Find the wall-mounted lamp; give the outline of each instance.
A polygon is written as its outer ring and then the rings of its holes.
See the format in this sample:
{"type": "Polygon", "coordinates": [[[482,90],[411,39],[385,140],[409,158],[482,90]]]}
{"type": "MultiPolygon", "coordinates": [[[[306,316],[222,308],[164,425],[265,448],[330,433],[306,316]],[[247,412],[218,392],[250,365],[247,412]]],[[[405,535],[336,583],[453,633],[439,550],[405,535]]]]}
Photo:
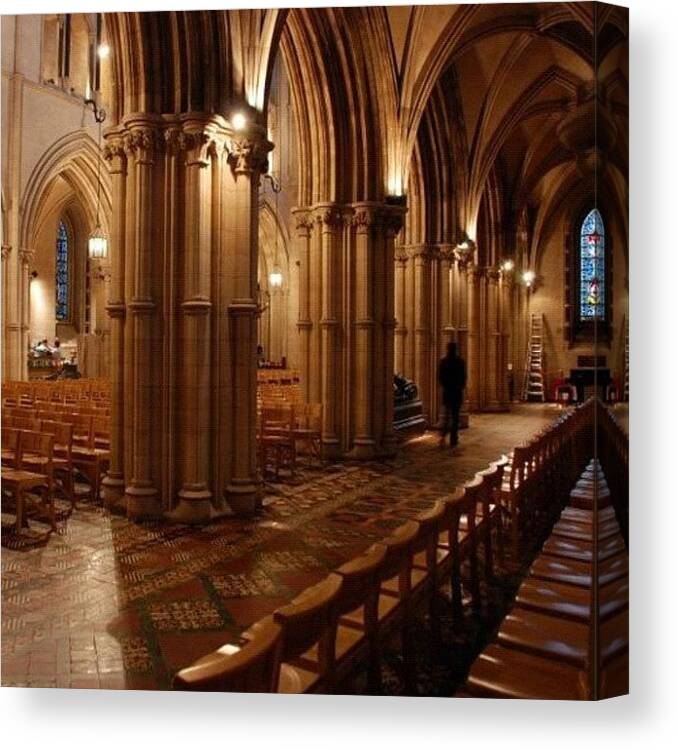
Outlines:
{"type": "Polygon", "coordinates": [[[38,273],[37,270],[33,270],[30,275],[32,279],[34,279],[38,277],[38,273]]]}
{"type": "Polygon", "coordinates": [[[271,287],[276,288],[281,288],[283,281],[283,276],[282,272],[278,266],[274,266],[272,270],[269,275],[269,282],[271,287]]]}
{"type": "Polygon", "coordinates": [[[97,54],[100,59],[105,59],[109,57],[110,53],[110,49],[109,44],[103,43],[98,46],[97,50],[97,54]]]}
{"type": "Polygon", "coordinates": [[[513,260],[509,258],[503,261],[500,266],[501,272],[508,273],[514,270],[515,264],[513,260]]]}
{"type": "Polygon", "coordinates": [[[89,257],[93,259],[105,259],[108,254],[108,245],[107,238],[100,225],[100,206],[101,184],[101,134],[102,124],[106,117],[106,113],[104,109],[98,107],[96,101],[92,99],[87,99],[84,104],[91,107],[93,111],[95,122],[99,125],[98,136],[97,184],[97,193],[96,220],[95,227],[88,240],[88,249],[89,257]]]}
{"type": "Polygon", "coordinates": [[[532,270],[527,270],[523,272],[522,277],[523,282],[528,289],[532,287],[535,281],[536,277],[536,273],[532,270]]]}
{"type": "Polygon", "coordinates": [[[245,129],[247,125],[247,118],[243,112],[237,112],[232,115],[231,123],[235,131],[241,131],[245,129]]]}
{"type": "Polygon", "coordinates": [[[455,248],[455,253],[458,260],[463,261],[469,258],[473,253],[475,249],[475,242],[469,238],[465,232],[460,241],[455,248]]]}

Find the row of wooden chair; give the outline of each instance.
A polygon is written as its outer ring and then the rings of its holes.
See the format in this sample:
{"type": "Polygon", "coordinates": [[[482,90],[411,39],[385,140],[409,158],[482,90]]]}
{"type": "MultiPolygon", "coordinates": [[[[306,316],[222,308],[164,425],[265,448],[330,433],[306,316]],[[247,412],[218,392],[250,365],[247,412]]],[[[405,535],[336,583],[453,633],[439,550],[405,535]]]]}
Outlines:
{"type": "MultiPolygon", "coordinates": [[[[54,503],[54,435],[48,432],[31,429],[18,429],[3,425],[1,438],[2,442],[2,456],[1,477],[3,493],[13,500],[16,518],[15,529],[19,534],[26,522],[26,504],[35,497],[33,504],[42,516],[46,516],[52,529],[56,530],[56,521],[54,503]]],[[[3,497],[3,512],[7,510],[3,497]]]]}
{"type": "Polygon", "coordinates": [[[98,501],[101,483],[105,471],[110,461],[110,417],[103,415],[96,415],[50,409],[22,407],[6,407],[3,411],[3,425],[20,429],[45,430],[52,432],[60,425],[61,433],[56,438],[57,443],[56,447],[58,462],[66,461],[67,465],[63,467],[64,481],[60,484],[73,509],[79,498],[88,496],[91,501],[98,501]],[[74,476],[77,472],[86,478],[89,489],[88,493],[77,494],[74,476]]]}
{"type": "Polygon", "coordinates": [[[67,400],[71,401],[84,399],[106,401],[110,399],[110,385],[108,381],[101,379],[81,379],[66,381],[47,381],[43,380],[25,381],[5,381],[2,385],[2,397],[32,401],[36,399],[55,401],[62,401],[67,400]]]}
{"type": "Polygon", "coordinates": [[[287,385],[299,383],[299,373],[297,370],[276,368],[261,368],[257,370],[257,380],[260,385],[265,384],[278,384],[287,385]]]}
{"type": "Polygon", "coordinates": [[[610,499],[610,493],[598,462],[592,461],[570,495],[570,503],[564,510],[518,592],[515,605],[500,627],[493,643],[487,646],[472,666],[463,695],[481,697],[585,700],[611,697],[628,692],[628,555],[610,499]]]}
{"type": "Polygon", "coordinates": [[[567,499],[567,488],[573,486],[593,452],[594,403],[593,398],[577,408],[562,412],[559,418],[538,433],[524,445],[517,446],[509,456],[509,462],[502,486],[502,504],[510,542],[512,559],[516,565],[530,555],[553,521],[553,513],[559,511],[567,499]]]}
{"type": "Polygon", "coordinates": [[[379,691],[383,648],[393,639],[399,636],[407,671],[412,672],[412,634],[414,612],[428,606],[432,623],[438,623],[439,592],[448,582],[452,587],[451,601],[456,618],[462,616],[462,569],[465,565],[471,605],[480,610],[482,576],[493,577],[501,552],[498,492],[507,459],[503,457],[470,482],[411,521],[406,522],[380,543],[374,544],[366,552],[336,569],[326,578],[247,630],[238,644],[225,646],[175,675],[174,689],[191,690],[259,692],[335,692],[358,671],[366,669],[370,691],[379,691]]]}
{"type": "Polygon", "coordinates": [[[293,474],[296,464],[297,455],[299,448],[318,460],[322,460],[321,428],[322,424],[322,404],[303,404],[295,405],[284,402],[262,403],[257,410],[257,444],[259,464],[265,474],[270,468],[277,478],[281,468],[288,468],[293,474]]]}

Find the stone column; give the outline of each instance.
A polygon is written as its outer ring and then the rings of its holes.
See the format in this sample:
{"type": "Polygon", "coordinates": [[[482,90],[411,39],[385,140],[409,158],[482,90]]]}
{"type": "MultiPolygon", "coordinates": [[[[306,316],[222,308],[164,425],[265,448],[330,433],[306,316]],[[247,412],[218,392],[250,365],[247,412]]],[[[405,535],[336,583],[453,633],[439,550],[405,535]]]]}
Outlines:
{"type": "Polygon", "coordinates": [[[414,309],[415,321],[414,337],[415,360],[414,379],[420,391],[424,408],[424,417],[429,423],[431,416],[431,398],[429,378],[429,369],[431,345],[430,294],[431,259],[432,255],[431,248],[425,245],[411,247],[411,254],[414,265],[414,309]]]}
{"type": "Polygon", "coordinates": [[[479,410],[482,398],[481,393],[480,361],[482,340],[481,335],[481,294],[482,270],[475,266],[468,266],[466,270],[467,284],[468,345],[467,352],[467,362],[468,380],[467,387],[469,410],[479,410]]]}
{"type": "Polygon", "coordinates": [[[439,330],[437,355],[432,374],[432,384],[435,390],[436,397],[437,417],[436,424],[440,427],[440,416],[443,412],[442,393],[437,381],[437,369],[439,360],[446,355],[448,343],[457,343],[457,332],[455,312],[454,308],[457,302],[454,283],[455,279],[453,273],[455,264],[454,257],[454,249],[450,246],[442,245],[439,249],[439,275],[438,282],[439,316],[438,320],[439,330]]]}
{"type": "Polygon", "coordinates": [[[35,250],[31,249],[22,249],[20,254],[21,264],[20,273],[21,285],[20,289],[21,305],[21,346],[22,356],[21,365],[22,379],[28,379],[28,366],[27,359],[30,342],[30,287],[32,267],[35,259],[35,250]]]}
{"type": "Polygon", "coordinates": [[[104,158],[107,163],[111,177],[112,209],[109,237],[109,252],[111,273],[106,310],[110,319],[110,364],[109,375],[111,391],[111,416],[110,461],[108,471],[102,483],[102,494],[104,505],[108,510],[124,511],[124,463],[123,459],[124,423],[123,409],[124,395],[124,374],[125,360],[124,353],[125,303],[124,277],[125,273],[126,191],[127,162],[121,135],[115,131],[106,135],[107,144],[104,149],[104,158]]]}
{"type": "Polygon", "coordinates": [[[382,283],[383,305],[381,316],[381,333],[383,340],[382,355],[383,359],[381,393],[381,411],[383,423],[380,454],[386,458],[396,454],[396,443],[394,426],[393,379],[395,367],[395,332],[397,324],[395,316],[395,293],[394,264],[396,239],[402,228],[406,209],[403,201],[401,205],[390,205],[385,209],[384,220],[384,243],[382,255],[382,283]]]}
{"type": "MultiPolygon", "coordinates": [[[[454,319],[456,323],[458,348],[460,355],[465,360],[467,368],[467,382],[470,380],[469,369],[469,347],[468,336],[469,306],[468,302],[469,280],[468,267],[465,261],[457,259],[452,267],[454,311],[454,319]]],[[[469,426],[469,394],[470,384],[468,382],[460,413],[460,425],[463,429],[469,426]]]]}
{"type": "Polygon", "coordinates": [[[91,329],[96,346],[96,362],[93,374],[97,377],[109,377],[110,339],[110,331],[109,318],[106,312],[106,307],[109,296],[109,288],[111,280],[111,268],[108,260],[102,260],[91,266],[90,271],[91,295],[91,305],[93,325],[91,329]]]}
{"type": "Polygon", "coordinates": [[[500,354],[498,371],[499,375],[499,400],[501,409],[506,410],[510,409],[508,387],[508,364],[510,336],[509,332],[510,320],[510,290],[511,278],[509,274],[502,273],[499,282],[499,320],[500,342],[500,354]]]}
{"type": "Polygon", "coordinates": [[[211,179],[210,168],[216,145],[212,135],[202,119],[185,116],[180,139],[185,152],[183,276],[181,310],[181,349],[180,378],[182,393],[180,412],[182,455],[182,486],[178,493],[179,503],[168,516],[183,523],[195,523],[207,521],[212,514],[212,492],[209,485],[211,378],[211,247],[211,179]]]}
{"type": "Polygon", "coordinates": [[[501,407],[501,401],[499,393],[501,386],[501,376],[500,372],[501,360],[500,352],[501,342],[501,334],[499,328],[499,273],[494,267],[488,267],[486,271],[487,299],[487,355],[486,368],[487,376],[487,408],[493,411],[498,411],[501,407]]]}
{"type": "Polygon", "coordinates": [[[355,383],[354,412],[355,431],[351,456],[358,459],[367,459],[375,456],[376,446],[373,419],[373,398],[374,388],[373,357],[373,346],[375,331],[373,284],[374,278],[374,262],[372,236],[377,214],[375,204],[361,203],[354,206],[353,224],[355,231],[355,342],[355,372],[360,374],[355,383]]]}
{"type": "Polygon", "coordinates": [[[161,511],[157,482],[152,470],[152,444],[157,437],[154,418],[155,406],[153,396],[155,374],[152,359],[155,335],[154,329],[157,313],[153,282],[154,257],[157,247],[153,214],[154,194],[154,167],[157,156],[159,136],[154,119],[140,115],[129,118],[126,124],[128,131],[126,146],[135,176],[135,192],[132,198],[133,211],[129,218],[132,241],[132,296],[127,302],[127,312],[130,316],[132,351],[126,352],[131,358],[132,385],[131,446],[131,474],[125,489],[128,515],[133,518],[157,517],[161,511]]]}
{"type": "MultiPolygon", "coordinates": [[[[1,249],[2,268],[1,272],[2,286],[2,319],[6,322],[8,312],[7,308],[8,292],[8,277],[9,259],[11,251],[11,245],[3,243],[1,249]]],[[[2,381],[8,379],[8,371],[9,369],[7,359],[7,339],[5,327],[3,327],[2,337],[5,354],[2,358],[2,381]]]]}
{"type": "Polygon", "coordinates": [[[258,242],[258,191],[261,175],[266,169],[268,152],[273,148],[262,129],[252,125],[246,133],[232,136],[227,140],[228,161],[232,172],[231,198],[232,202],[228,228],[228,241],[224,244],[233,263],[233,294],[228,310],[230,325],[230,360],[232,368],[232,459],[230,479],[226,488],[226,499],[236,513],[247,515],[259,508],[261,484],[256,458],[256,396],[257,382],[256,335],[258,307],[256,297],[258,242]]]}
{"type": "Polygon", "coordinates": [[[304,400],[310,403],[310,385],[309,381],[311,372],[310,353],[310,338],[312,323],[310,316],[310,241],[311,219],[308,209],[302,208],[297,208],[292,210],[292,215],[296,232],[295,238],[299,263],[299,315],[297,326],[299,333],[299,365],[301,384],[304,400]]]}
{"type": "Polygon", "coordinates": [[[406,341],[408,330],[406,324],[406,303],[407,299],[406,286],[407,255],[403,248],[398,247],[395,253],[395,316],[396,320],[395,335],[395,371],[402,374],[406,371],[405,356],[406,341]]]}
{"type": "Polygon", "coordinates": [[[331,204],[323,204],[315,208],[315,220],[320,236],[321,297],[320,338],[320,359],[321,401],[323,405],[322,439],[324,456],[331,459],[338,458],[341,452],[341,443],[338,433],[338,426],[341,415],[341,373],[342,366],[340,354],[340,310],[342,283],[341,261],[343,218],[340,208],[331,204]]]}

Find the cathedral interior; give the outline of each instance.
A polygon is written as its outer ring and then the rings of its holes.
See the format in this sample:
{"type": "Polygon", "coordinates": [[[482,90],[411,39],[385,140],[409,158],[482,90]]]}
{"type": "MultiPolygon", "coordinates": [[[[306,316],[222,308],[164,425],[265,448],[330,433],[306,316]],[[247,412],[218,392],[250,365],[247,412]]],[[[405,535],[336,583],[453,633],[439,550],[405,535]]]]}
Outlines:
{"type": "Polygon", "coordinates": [[[628,685],[628,414],[629,372],[628,143],[628,9],[599,2],[2,15],[2,686],[594,699],[624,694],[628,685]],[[440,438],[451,409],[441,390],[439,364],[452,345],[465,364],[465,391],[458,408],[459,445],[440,438]]]}

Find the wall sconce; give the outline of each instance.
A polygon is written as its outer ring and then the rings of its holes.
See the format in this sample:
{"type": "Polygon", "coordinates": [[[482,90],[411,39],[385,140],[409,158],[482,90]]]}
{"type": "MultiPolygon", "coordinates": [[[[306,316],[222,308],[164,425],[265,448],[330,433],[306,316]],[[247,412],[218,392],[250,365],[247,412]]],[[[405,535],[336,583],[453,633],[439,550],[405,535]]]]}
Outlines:
{"type": "Polygon", "coordinates": [[[110,54],[110,48],[108,44],[103,43],[98,46],[97,50],[97,54],[100,59],[107,59],[110,54]]]}
{"type": "Polygon", "coordinates": [[[271,287],[276,288],[281,288],[283,281],[283,275],[281,271],[278,266],[274,266],[272,270],[269,275],[269,282],[271,287]]]}
{"type": "Polygon", "coordinates": [[[505,273],[509,273],[514,270],[515,264],[513,260],[509,258],[502,261],[500,266],[500,270],[505,273]]]}
{"type": "Polygon", "coordinates": [[[38,277],[38,273],[37,270],[33,270],[30,275],[32,279],[34,279],[38,277]]]}
{"type": "Polygon", "coordinates": [[[522,275],[522,279],[525,285],[529,290],[533,285],[536,279],[536,273],[532,270],[525,270],[522,275]]]}
{"type": "Polygon", "coordinates": [[[469,238],[465,232],[460,241],[455,248],[455,253],[458,260],[463,261],[467,260],[473,253],[475,249],[475,242],[469,238]]]}
{"type": "Polygon", "coordinates": [[[102,124],[106,117],[106,113],[104,109],[99,107],[94,99],[87,99],[84,104],[91,107],[93,111],[95,121],[98,125],[98,148],[97,171],[97,194],[96,217],[95,227],[88,240],[88,252],[90,258],[101,260],[106,258],[108,254],[108,243],[107,238],[101,228],[100,221],[101,189],[101,136],[102,124]]]}
{"type": "Polygon", "coordinates": [[[236,112],[232,116],[231,123],[235,131],[241,131],[245,129],[247,125],[247,118],[243,112],[236,112]]]}

